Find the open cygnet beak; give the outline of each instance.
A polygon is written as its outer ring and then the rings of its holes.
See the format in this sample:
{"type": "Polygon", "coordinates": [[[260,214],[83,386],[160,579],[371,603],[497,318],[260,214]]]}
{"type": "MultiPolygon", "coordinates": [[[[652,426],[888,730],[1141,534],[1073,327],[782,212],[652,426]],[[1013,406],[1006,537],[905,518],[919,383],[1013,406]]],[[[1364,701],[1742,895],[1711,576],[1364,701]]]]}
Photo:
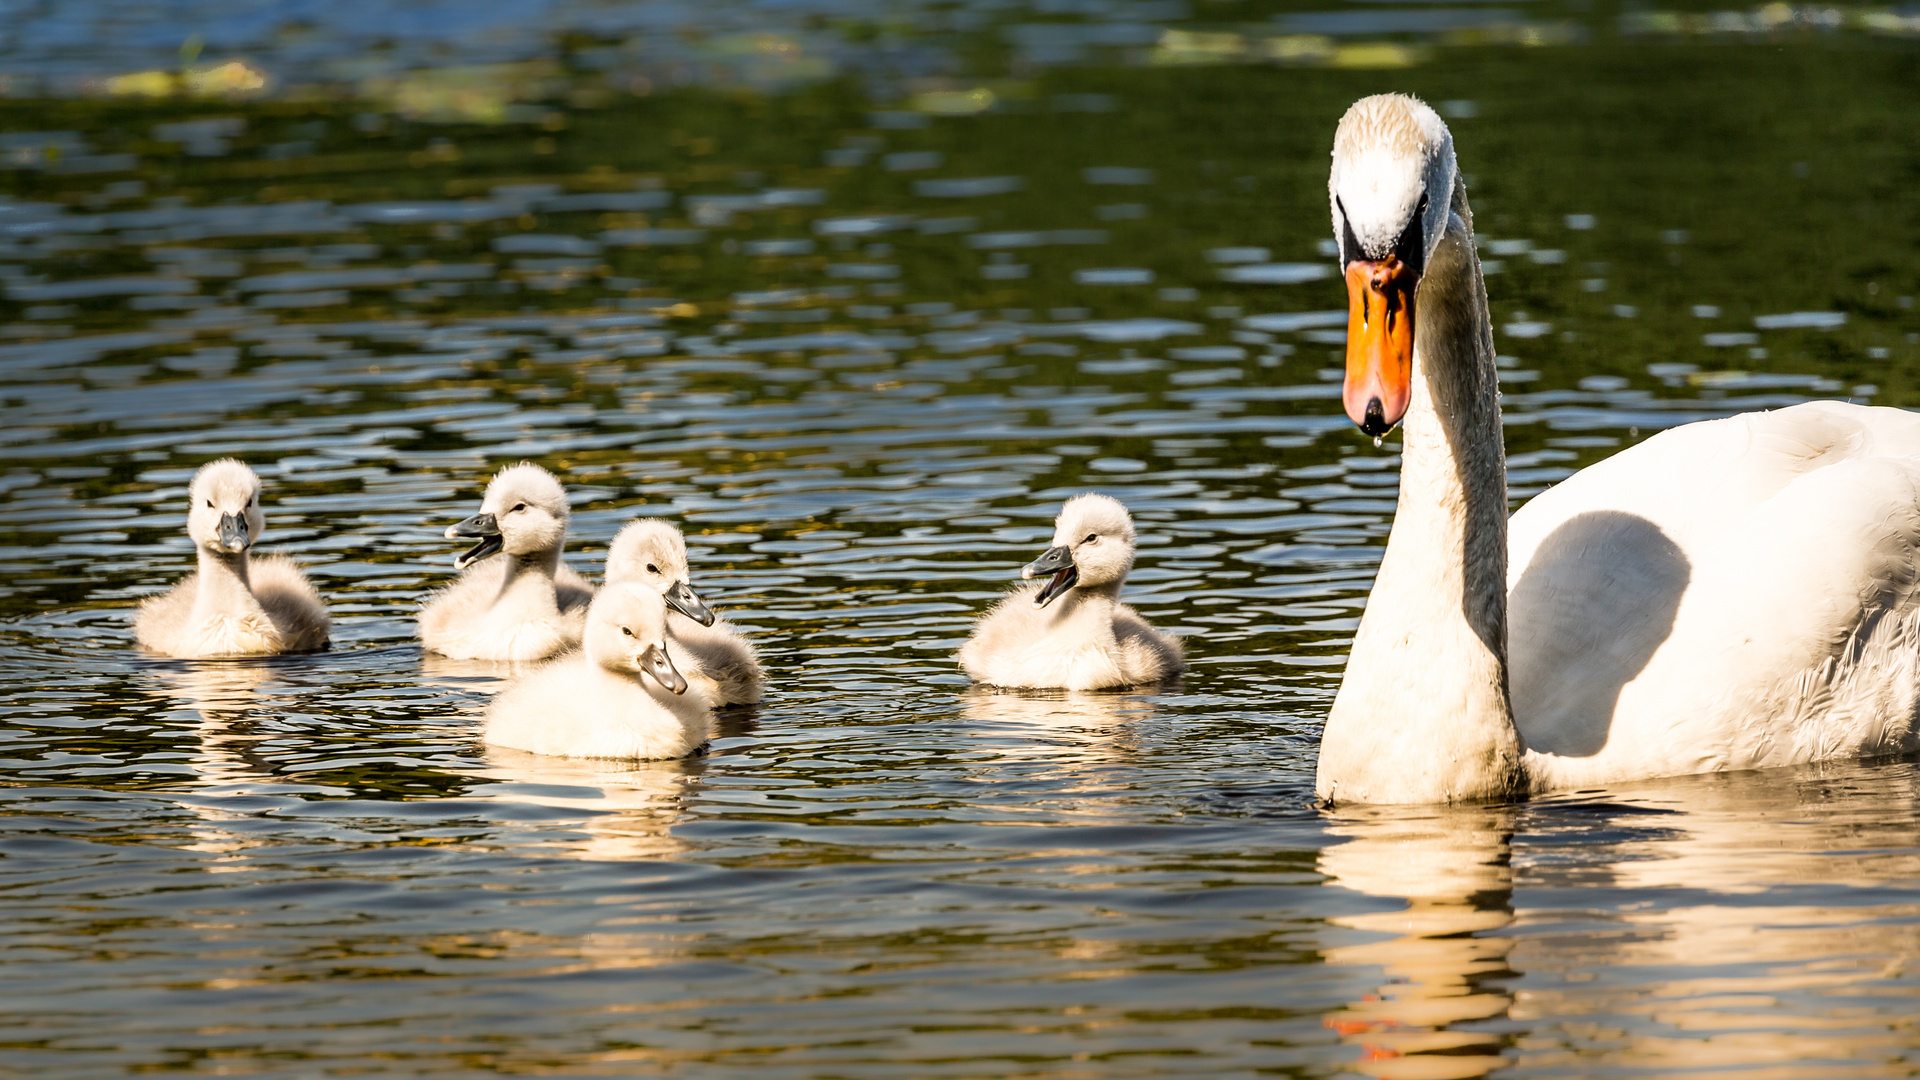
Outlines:
{"type": "Polygon", "coordinates": [[[1033,606],[1037,609],[1046,607],[1051,601],[1077,584],[1078,572],[1074,564],[1071,549],[1063,544],[1048,548],[1041,556],[1022,568],[1022,579],[1032,579],[1045,575],[1051,575],[1051,579],[1034,595],[1033,606]]]}
{"type": "Polygon", "coordinates": [[[446,539],[480,538],[480,542],[455,558],[455,569],[463,570],[470,565],[502,550],[504,543],[495,514],[478,513],[448,527],[445,531],[446,539]]]}
{"type": "Polygon", "coordinates": [[[227,513],[222,515],[217,532],[217,540],[220,547],[230,553],[238,553],[246,551],[250,546],[249,530],[245,518],[238,514],[227,513]]]}
{"type": "Polygon", "coordinates": [[[687,582],[676,582],[662,595],[666,604],[703,626],[712,626],[715,621],[715,615],[694,592],[687,582]]]}
{"type": "Polygon", "coordinates": [[[684,694],[688,688],[688,683],[679,673],[662,647],[658,645],[651,645],[639,655],[639,665],[642,670],[652,675],[664,687],[676,695],[684,694]]]}

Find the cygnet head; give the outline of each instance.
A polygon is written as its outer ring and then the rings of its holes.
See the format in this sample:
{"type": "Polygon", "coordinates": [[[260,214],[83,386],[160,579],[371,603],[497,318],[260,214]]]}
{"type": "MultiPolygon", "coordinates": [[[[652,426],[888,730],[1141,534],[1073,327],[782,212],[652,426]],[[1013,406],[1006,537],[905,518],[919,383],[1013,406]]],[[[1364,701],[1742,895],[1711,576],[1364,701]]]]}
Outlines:
{"type": "Polygon", "coordinates": [[[1343,116],[1335,136],[1329,185],[1334,230],[1350,300],[1344,403],[1349,418],[1370,436],[1381,437],[1403,418],[1410,400],[1415,326],[1415,299],[1420,279],[1447,228],[1457,169],[1451,135],[1441,118],[1425,103],[1406,95],[1386,94],[1360,99],[1343,116]]]}
{"type": "Polygon", "coordinates": [[[1068,499],[1057,519],[1052,545],[1040,557],[1022,569],[1022,577],[1028,579],[1050,575],[1050,579],[1033,597],[1034,606],[1041,609],[1072,588],[1123,583],[1133,563],[1135,534],[1130,514],[1120,502],[1103,494],[1087,493],[1068,499]]]}
{"type": "Polygon", "coordinates": [[[667,605],[705,626],[711,626],[716,618],[691,588],[689,564],[684,537],[679,529],[663,519],[648,518],[631,521],[615,537],[606,558],[605,577],[609,583],[629,581],[645,585],[659,593],[667,605]]]}
{"type": "Polygon", "coordinates": [[[462,569],[501,550],[511,556],[558,550],[564,543],[570,515],[565,489],[551,473],[537,465],[524,462],[500,471],[489,484],[479,512],[447,528],[446,538],[479,538],[480,543],[455,558],[456,568],[462,569]]]}
{"type": "Polygon", "coordinates": [[[649,675],[674,694],[684,694],[688,685],[669,659],[666,647],[666,607],[659,593],[636,582],[612,583],[597,593],[588,610],[583,644],[588,657],[607,670],[634,676],[649,675]]]}
{"type": "Polygon", "coordinates": [[[189,535],[198,546],[217,553],[235,554],[248,550],[261,534],[264,522],[260,502],[261,482],[251,468],[236,459],[221,459],[202,466],[190,483],[189,535]]]}

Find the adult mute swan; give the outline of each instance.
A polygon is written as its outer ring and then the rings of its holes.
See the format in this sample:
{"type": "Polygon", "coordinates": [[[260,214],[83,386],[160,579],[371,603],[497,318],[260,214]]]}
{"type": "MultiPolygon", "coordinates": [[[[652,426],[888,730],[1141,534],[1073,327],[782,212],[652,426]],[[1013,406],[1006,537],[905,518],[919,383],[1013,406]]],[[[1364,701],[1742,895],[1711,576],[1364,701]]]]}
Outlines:
{"type": "Polygon", "coordinates": [[[455,567],[464,572],[456,582],[430,599],[418,615],[420,636],[426,649],[457,659],[525,661],[543,659],[579,643],[593,587],[560,562],[570,515],[565,489],[554,476],[540,466],[525,462],[500,471],[488,485],[479,512],[447,528],[447,539],[477,538],[479,542],[456,558],[455,567]]]}
{"type": "Polygon", "coordinates": [[[659,759],[687,757],[710,739],[709,700],[680,675],[667,653],[666,608],[658,593],[638,583],[610,583],[589,606],[583,649],[542,666],[511,684],[488,708],[484,738],[487,743],[549,755],[582,758],[659,759]]]}
{"type": "Polygon", "coordinates": [[[1915,751],[1919,690],[1920,417],[1894,409],[1821,402],[1674,428],[1597,464],[1544,492],[1508,520],[1502,426],[1491,329],[1467,200],[1447,127],[1428,106],[1404,96],[1361,99],[1342,119],[1334,143],[1329,199],[1351,303],[1344,402],[1349,418],[1376,438],[1404,419],[1400,495],[1390,538],[1322,738],[1315,791],[1328,802],[1421,803],[1492,799],[1635,779],[1915,751]]]}
{"type": "Polygon", "coordinates": [[[1059,514],[1051,547],[1021,571],[1023,578],[1045,577],[1045,582],[1017,589],[978,621],[971,637],[957,655],[961,666],[975,682],[1013,688],[1101,689],[1154,683],[1181,673],[1182,650],[1176,638],[1157,632],[1118,597],[1134,558],[1135,531],[1127,508],[1109,496],[1089,492],[1067,500],[1059,514]]]}
{"type": "Polygon", "coordinates": [[[625,525],[609,547],[605,573],[607,582],[634,581],[656,590],[668,607],[669,646],[687,679],[704,687],[716,705],[751,704],[762,700],[763,673],[754,647],[734,626],[717,618],[692,590],[685,539],[679,528],[659,518],[638,519],[625,525]]]}
{"type": "Polygon", "coordinates": [[[227,458],[206,464],[195,473],[189,488],[188,532],[197,547],[198,569],[166,593],[141,602],[134,630],[139,644],[171,657],[206,658],[316,651],[328,647],[330,623],[324,602],[302,571],[286,557],[270,556],[249,560],[249,551],[264,529],[259,477],[241,461],[227,458]]]}

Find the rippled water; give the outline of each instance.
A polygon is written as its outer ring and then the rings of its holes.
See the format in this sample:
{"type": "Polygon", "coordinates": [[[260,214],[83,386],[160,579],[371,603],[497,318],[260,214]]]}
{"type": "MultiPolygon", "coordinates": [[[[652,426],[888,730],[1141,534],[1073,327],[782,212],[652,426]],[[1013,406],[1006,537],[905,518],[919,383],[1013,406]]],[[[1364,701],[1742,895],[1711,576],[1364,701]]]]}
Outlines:
{"type": "MultiPolygon", "coordinates": [[[[1645,1075],[1888,1076],[1920,1072],[1920,795],[1910,761],[1686,779],[1477,810],[1325,813],[1311,805],[1313,747],[1394,508],[1397,459],[1352,432],[1336,403],[1342,296],[1324,252],[1326,143],[1347,100],[1390,85],[1446,103],[1472,187],[1501,347],[1515,501],[1663,426],[1827,395],[1915,406],[1913,52],[1902,40],[1835,30],[1746,43],[1629,37],[1574,7],[1537,50],[1478,38],[1397,39],[1394,71],[1199,63],[1210,38],[1159,38],[1161,53],[1023,69],[1053,32],[1006,30],[1018,84],[951,82],[901,98],[831,80],[772,96],[708,90],[552,98],[526,124],[428,123],[361,100],[18,102],[0,221],[8,344],[0,345],[0,965],[0,1072],[44,1077],[137,1072],[858,1076],[1645,1075]],[[727,713],[708,755],[670,764],[571,763],[481,747],[477,715],[507,669],[424,657],[411,636],[417,601],[452,572],[443,526],[471,512],[491,471],[526,457],[563,476],[575,504],[571,565],[590,574],[626,519],[659,513],[686,526],[699,593],[759,641],[773,682],[764,706],[727,713]],[[1007,694],[970,689],[950,658],[970,624],[1044,544],[1060,500],[1095,488],[1131,505],[1144,543],[1128,596],[1150,620],[1185,637],[1185,682],[1149,693],[1007,694]],[[335,648],[319,656],[211,664],[157,660],[132,646],[130,608],[190,569],[182,495],[195,467],[236,454],[267,479],[265,547],[298,557],[333,606],[335,648]]],[[[1277,16],[1288,33],[1348,33],[1304,8],[1277,16]]]]}

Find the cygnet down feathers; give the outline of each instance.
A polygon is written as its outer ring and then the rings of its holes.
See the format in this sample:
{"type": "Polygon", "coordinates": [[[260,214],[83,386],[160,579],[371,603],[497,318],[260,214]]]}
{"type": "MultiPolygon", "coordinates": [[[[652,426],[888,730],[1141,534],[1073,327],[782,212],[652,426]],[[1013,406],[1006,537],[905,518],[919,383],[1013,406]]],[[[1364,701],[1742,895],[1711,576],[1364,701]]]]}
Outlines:
{"type": "Polygon", "coordinates": [[[479,542],[454,560],[461,578],[429,599],[418,616],[420,636],[426,649],[457,659],[522,661],[544,659],[579,643],[593,587],[560,562],[570,516],[565,490],[556,478],[542,467],[526,462],[501,470],[488,486],[479,512],[447,528],[447,538],[477,538],[479,542]]]}
{"type": "Polygon", "coordinates": [[[710,703],[698,687],[690,687],[668,656],[665,605],[657,591],[632,582],[609,584],[589,607],[583,649],[545,664],[511,684],[487,709],[485,742],[547,755],[582,758],[664,759],[690,756],[710,739],[710,703]]]}
{"type": "Polygon", "coordinates": [[[976,682],[1015,688],[1103,689],[1160,682],[1182,671],[1182,650],[1176,638],[1158,632],[1117,598],[1133,561],[1135,532],[1125,506],[1109,496],[1087,493],[1067,500],[1057,520],[1051,547],[1023,570],[1023,577],[1045,580],[1016,590],[980,619],[957,660],[976,682]]]}
{"type": "Polygon", "coordinates": [[[204,465],[190,482],[188,532],[197,547],[198,569],[166,593],[141,602],[134,630],[140,645],[172,657],[208,658],[315,651],[328,647],[330,624],[325,604],[307,577],[290,559],[273,555],[250,560],[249,551],[264,529],[260,479],[246,464],[227,458],[204,465]]]}
{"type": "Polygon", "coordinates": [[[640,583],[659,593],[668,607],[669,646],[683,674],[697,685],[702,685],[716,705],[757,703],[762,699],[764,675],[753,645],[733,626],[713,614],[692,590],[685,539],[677,527],[661,519],[638,519],[625,526],[612,542],[606,562],[606,579],[609,584],[626,581],[640,583]]]}

